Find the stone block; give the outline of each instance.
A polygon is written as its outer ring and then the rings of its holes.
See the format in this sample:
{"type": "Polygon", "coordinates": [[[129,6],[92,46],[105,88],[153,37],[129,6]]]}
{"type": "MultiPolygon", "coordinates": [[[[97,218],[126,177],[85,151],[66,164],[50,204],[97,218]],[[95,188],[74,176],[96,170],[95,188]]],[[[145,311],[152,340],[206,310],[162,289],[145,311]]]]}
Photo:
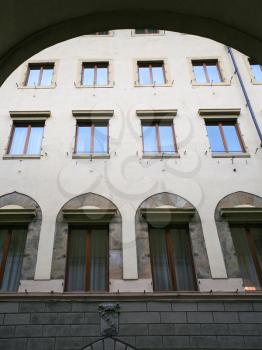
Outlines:
{"type": "Polygon", "coordinates": [[[213,312],[214,322],[217,323],[239,323],[239,319],[238,314],[237,312],[213,312]]]}
{"type": "Polygon", "coordinates": [[[119,320],[120,318],[120,324],[127,323],[160,323],[160,314],[157,312],[122,312],[124,313],[120,313],[119,320]]]}
{"type": "Polygon", "coordinates": [[[186,312],[161,312],[161,323],[187,323],[186,312]]]}
{"type": "Polygon", "coordinates": [[[187,316],[189,324],[190,323],[213,323],[213,317],[212,312],[187,312],[187,316]]]}
{"type": "Polygon", "coordinates": [[[18,313],[16,314],[6,314],[4,320],[4,324],[8,325],[28,324],[30,323],[30,314],[28,313],[18,313]]]}

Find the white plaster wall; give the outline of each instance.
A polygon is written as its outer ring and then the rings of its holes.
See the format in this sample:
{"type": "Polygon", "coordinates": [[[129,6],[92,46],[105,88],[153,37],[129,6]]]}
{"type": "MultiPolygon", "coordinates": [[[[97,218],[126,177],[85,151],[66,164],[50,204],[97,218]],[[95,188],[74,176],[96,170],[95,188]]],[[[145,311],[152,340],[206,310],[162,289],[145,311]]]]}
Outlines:
{"type": "MultiPolygon", "coordinates": [[[[65,202],[79,194],[91,191],[111,199],[119,209],[123,217],[123,247],[124,279],[137,279],[137,262],[134,226],[135,212],[140,203],[152,194],[164,191],[175,193],[185,198],[197,207],[202,220],[204,235],[213,278],[227,278],[225,266],[214,220],[214,210],[219,200],[228,194],[237,191],[246,191],[262,196],[261,177],[262,152],[257,134],[247,108],[225,46],[210,40],[194,36],[168,32],[163,36],[131,36],[131,30],[114,31],[114,36],[104,37],[84,36],[58,44],[43,51],[31,58],[35,60],[58,60],[57,87],[53,89],[20,89],[15,85],[21,81],[24,66],[18,67],[0,89],[0,195],[15,191],[31,196],[41,206],[43,217],[35,279],[49,280],[50,274],[56,215],[65,202]],[[197,114],[199,108],[242,108],[239,120],[241,132],[251,158],[222,159],[212,158],[207,135],[203,119],[197,114]],[[76,124],[71,111],[81,109],[113,109],[115,113],[110,123],[110,160],[72,160],[76,124]],[[175,121],[175,129],[180,159],[150,160],[142,159],[141,123],[134,112],[138,109],[172,109],[179,109],[175,121]],[[42,147],[42,158],[38,160],[2,160],[3,156],[6,152],[12,121],[9,115],[9,110],[18,111],[51,110],[51,116],[46,122],[42,147]],[[75,88],[74,83],[77,79],[78,59],[107,59],[113,61],[113,79],[115,83],[114,88],[75,88]],[[222,58],[225,76],[230,80],[233,75],[231,86],[192,86],[187,57],[207,57],[213,56],[222,58]],[[174,81],[172,87],[134,87],[134,61],[136,59],[167,59],[170,78],[174,81]]],[[[246,82],[255,111],[262,125],[261,111],[262,105],[261,99],[262,85],[251,85],[243,55],[237,52],[237,59],[246,82]]],[[[145,284],[145,291],[149,287],[145,284]]]]}

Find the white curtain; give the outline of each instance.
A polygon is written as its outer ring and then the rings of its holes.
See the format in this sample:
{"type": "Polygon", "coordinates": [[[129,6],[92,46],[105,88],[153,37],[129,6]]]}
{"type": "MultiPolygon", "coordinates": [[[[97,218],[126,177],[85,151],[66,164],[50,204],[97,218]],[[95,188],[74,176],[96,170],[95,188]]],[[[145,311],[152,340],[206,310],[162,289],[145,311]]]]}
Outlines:
{"type": "Polygon", "coordinates": [[[108,271],[106,271],[107,263],[107,255],[108,255],[107,251],[108,231],[105,229],[93,229],[91,235],[91,255],[90,278],[90,290],[95,291],[105,291],[107,287],[106,282],[107,275],[108,271]]]}
{"type": "Polygon", "coordinates": [[[4,274],[1,289],[1,291],[17,291],[19,284],[22,265],[27,232],[25,229],[13,229],[7,258],[5,266],[4,274]]]}
{"type": "Polygon", "coordinates": [[[85,291],[85,283],[86,261],[86,235],[87,233],[85,229],[72,229],[70,233],[69,241],[68,258],[68,265],[67,288],[68,291],[85,291]]]}
{"type": "Polygon", "coordinates": [[[192,266],[192,261],[190,252],[191,248],[190,246],[189,235],[186,228],[175,228],[171,230],[171,234],[173,245],[173,258],[175,266],[176,274],[176,278],[177,290],[184,291],[195,290],[194,276],[194,272],[192,266]]]}
{"type": "Polygon", "coordinates": [[[152,265],[152,270],[154,282],[154,289],[157,291],[163,291],[172,290],[171,278],[168,263],[166,247],[165,233],[165,229],[150,228],[150,250],[152,265]]]}

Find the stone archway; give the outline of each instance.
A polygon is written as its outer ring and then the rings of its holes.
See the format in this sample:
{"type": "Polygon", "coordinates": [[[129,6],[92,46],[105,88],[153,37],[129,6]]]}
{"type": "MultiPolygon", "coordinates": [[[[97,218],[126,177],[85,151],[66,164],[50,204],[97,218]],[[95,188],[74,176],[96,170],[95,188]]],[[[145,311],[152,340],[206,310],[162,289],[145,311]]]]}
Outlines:
{"type": "Polygon", "coordinates": [[[56,223],[55,239],[53,251],[52,266],[51,275],[53,279],[65,279],[66,267],[67,242],[68,240],[69,225],[63,214],[63,210],[72,210],[86,208],[115,210],[117,212],[109,224],[109,280],[122,279],[123,268],[122,255],[122,220],[120,212],[113,202],[103,196],[89,192],[89,193],[80,195],[71,199],[62,207],[57,216],[56,223]]]}
{"type": "Polygon", "coordinates": [[[136,350],[134,347],[122,341],[110,337],[106,337],[106,338],[101,339],[90,344],[82,349],[83,350],[108,350],[112,349],[117,350],[136,350]]]}
{"type": "Polygon", "coordinates": [[[149,0],[135,1],[123,1],[113,0],[109,2],[102,0],[99,3],[79,0],[77,4],[71,1],[65,0],[62,7],[59,2],[54,2],[50,0],[45,0],[45,6],[36,6],[34,0],[29,0],[25,2],[15,1],[2,3],[0,27],[1,36],[0,41],[0,84],[24,61],[33,55],[50,46],[65,40],[81,35],[103,30],[132,28],[155,27],[162,29],[187,33],[207,37],[231,46],[256,59],[262,61],[262,30],[260,24],[261,2],[258,0],[254,0],[251,5],[248,1],[242,1],[237,7],[234,2],[223,0],[214,3],[207,0],[202,0],[200,3],[192,0],[182,1],[175,1],[169,0],[155,3],[149,0]]]}

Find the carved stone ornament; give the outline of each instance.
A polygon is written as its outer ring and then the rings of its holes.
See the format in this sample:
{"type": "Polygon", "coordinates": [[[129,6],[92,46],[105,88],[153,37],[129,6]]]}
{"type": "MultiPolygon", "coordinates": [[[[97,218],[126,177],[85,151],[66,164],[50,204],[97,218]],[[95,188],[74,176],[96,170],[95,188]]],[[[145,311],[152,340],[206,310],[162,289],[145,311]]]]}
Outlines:
{"type": "Polygon", "coordinates": [[[100,326],[101,324],[101,335],[104,336],[112,336],[117,335],[118,331],[118,316],[120,309],[120,308],[119,304],[105,303],[104,304],[100,304],[98,309],[101,319],[100,326]]]}

